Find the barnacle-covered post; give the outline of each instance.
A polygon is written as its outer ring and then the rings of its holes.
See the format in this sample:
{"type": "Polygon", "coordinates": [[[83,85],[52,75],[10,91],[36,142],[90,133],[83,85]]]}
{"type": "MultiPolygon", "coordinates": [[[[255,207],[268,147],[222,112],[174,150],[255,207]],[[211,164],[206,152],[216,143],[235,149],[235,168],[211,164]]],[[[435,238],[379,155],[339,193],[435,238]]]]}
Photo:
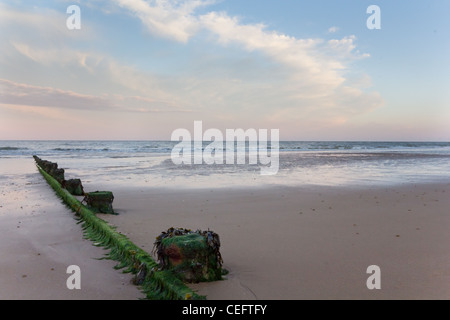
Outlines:
{"type": "Polygon", "coordinates": [[[71,179],[67,180],[64,180],[62,184],[63,189],[64,188],[73,195],[77,196],[81,196],[84,195],[84,189],[82,183],[80,179],[71,179]]]}
{"type": "Polygon", "coordinates": [[[56,163],[56,168],[53,168],[49,173],[51,176],[61,184],[62,184],[65,179],[65,170],[61,168],[57,168],[57,164],[56,163]]]}
{"type": "Polygon", "coordinates": [[[114,199],[113,193],[109,191],[98,191],[94,192],[85,193],[85,196],[84,200],[89,208],[93,211],[99,213],[115,214],[112,204],[114,199]]]}
{"type": "MultiPolygon", "coordinates": [[[[179,279],[174,276],[171,271],[167,270],[162,271],[157,269],[157,264],[149,254],[137,246],[124,235],[118,232],[105,221],[97,216],[77,199],[44,169],[46,166],[54,168],[56,164],[43,160],[36,156],[34,156],[40,172],[48,183],[70,208],[80,216],[86,237],[96,242],[96,245],[104,246],[109,249],[108,258],[120,261],[120,263],[114,267],[117,269],[128,267],[124,272],[128,272],[137,273],[135,283],[141,286],[148,299],[172,299],[176,300],[199,299],[205,299],[206,297],[198,295],[189,288],[179,279]]],[[[112,192],[102,192],[104,197],[109,199],[112,204],[112,192]]],[[[113,206],[107,206],[112,209],[113,206]]]]}
{"type": "Polygon", "coordinates": [[[157,254],[161,269],[164,270],[168,269],[174,271],[184,282],[192,282],[213,281],[222,279],[222,258],[220,252],[220,240],[218,234],[210,230],[206,231],[198,230],[194,232],[189,229],[179,228],[169,228],[166,232],[162,232],[156,239],[154,246],[154,250],[157,254]]]}
{"type": "Polygon", "coordinates": [[[45,160],[43,160],[36,156],[33,156],[35,160],[38,164],[44,171],[50,175],[61,184],[62,184],[65,179],[64,177],[65,173],[65,170],[61,168],[58,168],[58,164],[45,160]]]}

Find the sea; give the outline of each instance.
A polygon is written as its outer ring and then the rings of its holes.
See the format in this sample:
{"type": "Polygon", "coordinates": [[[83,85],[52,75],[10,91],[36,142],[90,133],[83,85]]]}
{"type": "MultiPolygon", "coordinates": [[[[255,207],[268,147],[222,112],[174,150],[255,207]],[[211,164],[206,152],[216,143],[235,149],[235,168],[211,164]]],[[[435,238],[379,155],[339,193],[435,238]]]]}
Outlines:
{"type": "MultiPolygon", "coordinates": [[[[193,162],[178,164],[173,161],[172,153],[178,142],[172,141],[32,141],[2,140],[0,144],[0,179],[21,171],[24,162],[34,164],[33,155],[58,163],[59,167],[65,169],[66,178],[81,178],[84,184],[107,186],[112,188],[117,185],[133,187],[184,188],[260,187],[277,185],[284,186],[312,185],[355,186],[389,185],[434,182],[450,182],[450,142],[404,142],[344,141],[279,141],[278,155],[275,148],[267,150],[267,155],[272,155],[273,165],[276,156],[278,160],[276,174],[266,175],[261,174],[263,167],[269,167],[267,163],[250,163],[250,155],[259,152],[247,144],[240,150],[247,156],[244,163],[230,163],[198,164],[193,162]]],[[[207,150],[209,144],[204,142],[201,150],[190,149],[192,155],[207,150]]],[[[239,146],[233,150],[237,153],[239,146]]],[[[227,151],[224,145],[223,154],[227,151]]]]}

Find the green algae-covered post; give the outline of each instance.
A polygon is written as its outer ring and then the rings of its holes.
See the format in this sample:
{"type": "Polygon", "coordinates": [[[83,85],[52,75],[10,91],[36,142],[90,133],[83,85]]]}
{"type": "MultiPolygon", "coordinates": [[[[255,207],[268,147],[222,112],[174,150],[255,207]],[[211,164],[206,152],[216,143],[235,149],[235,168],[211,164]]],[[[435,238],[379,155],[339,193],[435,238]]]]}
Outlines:
{"type": "Polygon", "coordinates": [[[98,191],[94,192],[90,192],[85,194],[85,200],[88,206],[92,211],[100,213],[115,214],[112,204],[114,199],[113,193],[109,191],[98,191]]]}
{"type": "Polygon", "coordinates": [[[212,231],[202,231],[198,230],[194,232],[188,229],[178,228],[171,228],[166,232],[164,232],[156,238],[155,247],[162,270],[171,270],[182,280],[186,282],[192,282],[213,281],[222,279],[222,260],[219,249],[220,247],[220,240],[218,235],[212,231]]]}
{"type": "Polygon", "coordinates": [[[77,196],[81,196],[85,194],[84,191],[84,189],[82,183],[80,179],[71,179],[67,180],[64,180],[62,184],[62,187],[66,189],[68,191],[73,195],[77,196]]]}
{"type": "Polygon", "coordinates": [[[61,184],[62,184],[65,179],[65,170],[61,168],[57,168],[57,164],[56,163],[56,168],[54,168],[50,171],[49,172],[50,175],[61,184]]]}
{"type": "Polygon", "coordinates": [[[36,156],[33,156],[38,165],[47,173],[50,175],[61,184],[62,184],[65,179],[64,177],[65,171],[64,169],[58,168],[58,164],[45,160],[43,160],[36,156]]]}
{"type": "Polygon", "coordinates": [[[151,255],[137,246],[124,235],[118,232],[105,221],[98,217],[88,208],[77,199],[66,189],[62,187],[60,183],[45,170],[43,165],[45,161],[34,155],[39,171],[58,196],[78,215],[84,231],[85,237],[95,242],[95,246],[103,246],[111,251],[107,254],[107,258],[119,261],[119,264],[114,268],[119,269],[127,268],[123,271],[135,274],[135,283],[138,284],[146,295],[148,299],[171,299],[169,300],[205,299],[205,296],[201,296],[194,292],[169,270],[159,270],[157,262],[152,259],[151,255]]]}

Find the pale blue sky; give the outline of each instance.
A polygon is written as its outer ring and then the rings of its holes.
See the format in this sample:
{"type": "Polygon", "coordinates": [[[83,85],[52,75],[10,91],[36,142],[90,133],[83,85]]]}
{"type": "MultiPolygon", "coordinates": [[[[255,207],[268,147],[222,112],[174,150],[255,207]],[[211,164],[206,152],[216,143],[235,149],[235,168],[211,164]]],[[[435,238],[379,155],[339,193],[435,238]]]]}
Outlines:
{"type": "Polygon", "coordinates": [[[450,140],[450,34],[450,1],[381,1],[215,0],[154,0],[74,1],[54,0],[50,1],[0,1],[0,139],[170,139],[171,132],[179,127],[192,130],[193,120],[202,120],[205,128],[279,128],[282,140],[450,140]],[[66,7],[75,3],[81,8],[81,30],[68,30],[66,26],[66,7]],[[373,3],[381,8],[381,30],[370,30],[366,27],[367,7],[373,3]]]}

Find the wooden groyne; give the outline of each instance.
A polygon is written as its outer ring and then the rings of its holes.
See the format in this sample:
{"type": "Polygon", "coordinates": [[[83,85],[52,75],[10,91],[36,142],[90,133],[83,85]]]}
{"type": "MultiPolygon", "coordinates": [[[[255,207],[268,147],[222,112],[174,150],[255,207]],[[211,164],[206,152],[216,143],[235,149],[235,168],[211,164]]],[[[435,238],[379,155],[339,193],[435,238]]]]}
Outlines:
{"type": "Polygon", "coordinates": [[[120,262],[114,267],[117,269],[124,269],[124,272],[135,274],[134,283],[140,287],[148,299],[173,300],[205,299],[206,297],[198,295],[188,287],[170,270],[160,270],[158,263],[154,260],[150,254],[140,248],[132,242],[124,235],[118,232],[105,221],[97,216],[90,208],[82,204],[78,199],[62,186],[64,179],[61,175],[61,169],[58,169],[57,164],[52,164],[34,156],[38,170],[49,184],[68,207],[75,212],[84,232],[85,237],[94,242],[94,245],[104,247],[109,250],[105,258],[120,262]],[[56,171],[59,175],[57,180],[51,173],[56,171]]]}

